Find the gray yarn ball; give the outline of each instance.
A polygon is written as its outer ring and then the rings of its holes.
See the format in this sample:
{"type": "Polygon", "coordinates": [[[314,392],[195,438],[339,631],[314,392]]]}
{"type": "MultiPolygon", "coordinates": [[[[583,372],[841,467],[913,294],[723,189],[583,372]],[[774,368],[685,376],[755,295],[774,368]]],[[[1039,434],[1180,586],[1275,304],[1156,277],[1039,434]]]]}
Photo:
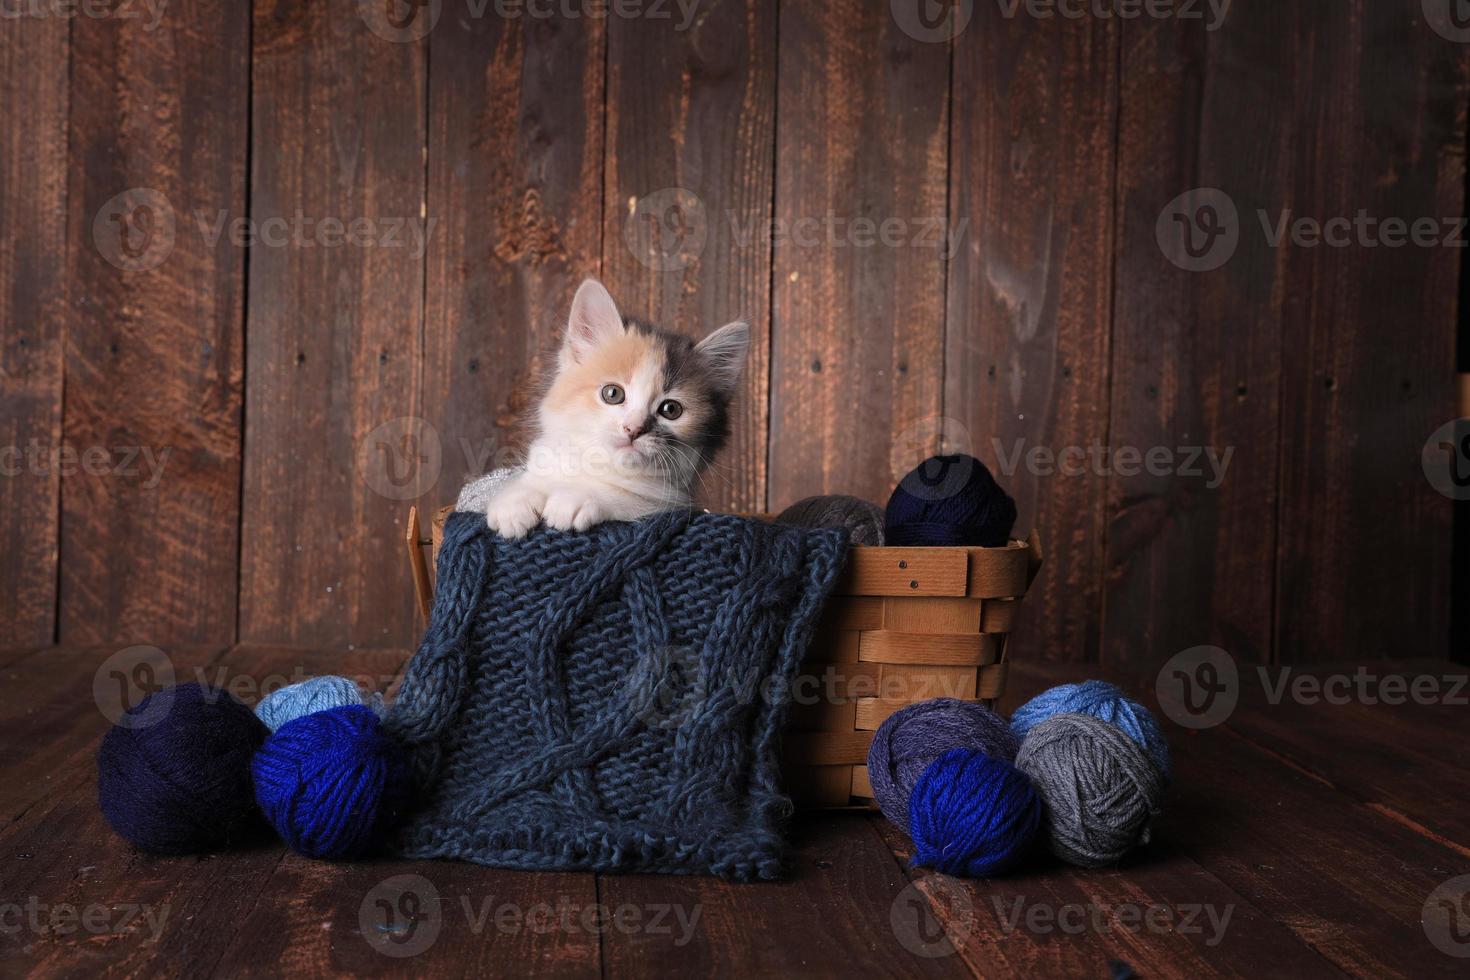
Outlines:
{"type": "Polygon", "coordinates": [[[884,512],[876,505],[860,498],[846,495],[818,495],[802,499],[781,512],[774,520],[779,523],[808,528],[847,528],[851,544],[879,546],[884,543],[884,512]]]}
{"type": "Polygon", "coordinates": [[[461,490],[455,507],[455,511],[485,512],[489,502],[505,484],[522,472],[520,467],[507,467],[494,470],[467,483],[461,490]]]}
{"type": "Polygon", "coordinates": [[[937,698],[910,704],[890,716],[875,733],[867,758],[869,780],[879,807],[888,819],[907,832],[909,800],[914,786],[929,765],[949,750],[957,748],[973,749],[1010,763],[1015,757],[1020,743],[1007,722],[999,715],[983,705],[951,698],[937,698]]]}
{"type": "Polygon", "coordinates": [[[1044,803],[1044,822],[1053,852],[1064,860],[1082,867],[1094,868],[1115,864],[1129,849],[1149,841],[1151,820],[1159,811],[1165,787],[1164,777],[1145,749],[1118,726],[1086,714],[1063,712],[1033,726],[1023,740],[1014,764],[1031,778],[1044,803]]]}

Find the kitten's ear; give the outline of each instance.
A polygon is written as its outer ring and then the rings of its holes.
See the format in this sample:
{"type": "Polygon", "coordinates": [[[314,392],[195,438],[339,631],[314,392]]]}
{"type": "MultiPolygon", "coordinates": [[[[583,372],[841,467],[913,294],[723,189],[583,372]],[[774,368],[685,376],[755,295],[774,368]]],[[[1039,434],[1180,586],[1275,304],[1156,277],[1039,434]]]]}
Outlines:
{"type": "Polygon", "coordinates": [[[588,278],[580,285],[573,300],[561,356],[580,363],[589,352],[612,338],[623,335],[625,330],[623,319],[607,289],[597,280],[588,278]]]}
{"type": "Polygon", "coordinates": [[[750,334],[748,322],[737,320],[719,328],[697,344],[695,349],[710,369],[716,381],[727,394],[733,392],[737,385],[749,350],[750,334]]]}

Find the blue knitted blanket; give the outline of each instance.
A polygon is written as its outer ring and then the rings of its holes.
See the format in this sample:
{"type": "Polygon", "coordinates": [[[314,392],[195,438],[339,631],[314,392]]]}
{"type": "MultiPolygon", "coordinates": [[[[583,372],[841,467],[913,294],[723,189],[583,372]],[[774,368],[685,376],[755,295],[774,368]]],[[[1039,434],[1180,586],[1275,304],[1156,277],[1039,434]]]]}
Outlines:
{"type": "Polygon", "coordinates": [[[412,751],[419,788],[416,810],[389,844],[390,851],[414,858],[452,858],[511,868],[718,874],[742,881],[780,874],[784,823],[791,806],[780,786],[777,750],[791,685],[823,602],[843,563],[845,532],[804,530],[733,517],[670,512],[634,523],[607,523],[583,534],[541,530],[514,542],[488,532],[483,514],[453,513],[446,523],[431,624],[384,722],[412,751]]]}

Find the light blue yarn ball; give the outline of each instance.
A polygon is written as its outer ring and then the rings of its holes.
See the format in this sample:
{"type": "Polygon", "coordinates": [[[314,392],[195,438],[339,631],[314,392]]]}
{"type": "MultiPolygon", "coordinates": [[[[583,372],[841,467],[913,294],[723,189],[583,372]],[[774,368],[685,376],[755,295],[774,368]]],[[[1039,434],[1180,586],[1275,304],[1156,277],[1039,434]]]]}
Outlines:
{"type": "Polygon", "coordinates": [[[313,713],[339,707],[365,704],[364,699],[357,685],[348,678],[331,675],[322,675],[279,689],[266,696],[255,708],[256,715],[273,733],[289,722],[313,713]]]}
{"type": "Polygon", "coordinates": [[[1083,682],[1053,687],[1022,705],[1011,717],[1011,729],[1022,740],[1032,728],[1055,715],[1069,713],[1086,714],[1117,726],[1145,749],[1167,781],[1171,771],[1168,743],[1154,717],[1144,706],[1129,698],[1116,685],[1100,680],[1088,680],[1083,682]]]}

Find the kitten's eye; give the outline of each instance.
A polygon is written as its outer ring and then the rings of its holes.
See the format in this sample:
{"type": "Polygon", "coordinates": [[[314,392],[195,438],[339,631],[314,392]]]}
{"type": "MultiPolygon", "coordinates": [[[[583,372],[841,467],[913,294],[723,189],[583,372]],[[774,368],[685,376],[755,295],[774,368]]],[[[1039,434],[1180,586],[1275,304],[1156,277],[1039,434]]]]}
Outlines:
{"type": "Polygon", "coordinates": [[[658,407],[657,411],[660,416],[666,419],[671,420],[677,419],[682,415],[683,407],[679,402],[672,400],[664,400],[658,407]]]}
{"type": "Polygon", "coordinates": [[[625,399],[625,394],[623,389],[620,385],[610,383],[603,386],[600,391],[601,400],[605,403],[611,405],[616,405],[622,403],[625,399]]]}

